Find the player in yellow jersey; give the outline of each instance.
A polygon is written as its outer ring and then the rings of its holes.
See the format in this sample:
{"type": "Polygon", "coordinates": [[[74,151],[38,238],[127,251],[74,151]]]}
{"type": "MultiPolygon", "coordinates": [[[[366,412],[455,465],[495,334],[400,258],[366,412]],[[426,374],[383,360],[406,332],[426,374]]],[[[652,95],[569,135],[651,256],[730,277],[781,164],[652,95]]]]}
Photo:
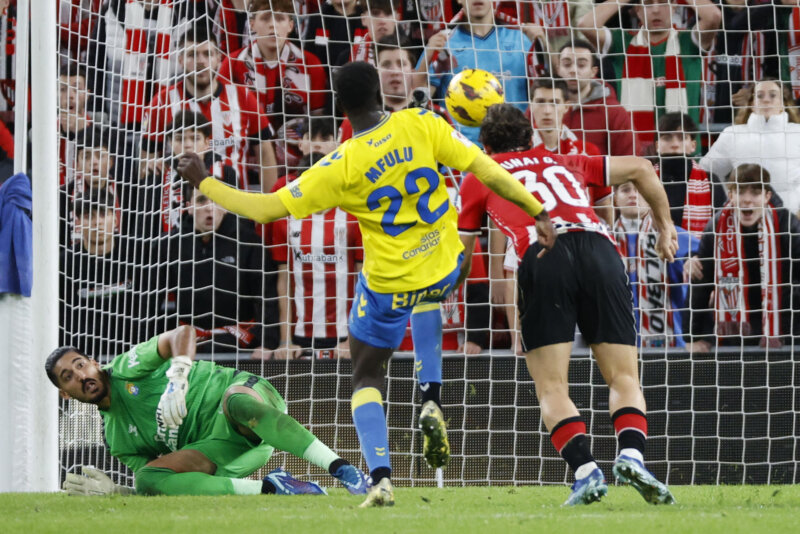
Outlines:
{"type": "MultiPolygon", "coordinates": [[[[340,68],[333,79],[336,98],[353,125],[355,135],[289,185],[272,194],[245,193],[232,188],[209,176],[200,158],[192,153],[181,156],[177,172],[210,198],[227,209],[264,224],[290,214],[298,219],[337,206],[358,218],[366,256],[350,314],[350,342],[353,367],[353,395],[351,403],[354,422],[373,483],[363,507],[394,504],[386,420],[381,403],[385,375],[385,364],[402,340],[413,306],[443,300],[467,275],[460,271],[462,246],[457,230],[457,213],[448,196],[442,176],[437,171],[439,164],[470,172],[499,195],[510,200],[535,217],[538,239],[545,251],[553,247],[557,235],[545,210],[523,185],[436,114],[422,109],[408,109],[389,115],[382,110],[378,73],[370,63],[352,62],[340,68]]],[[[444,423],[429,436],[432,446],[446,446],[444,423]]]]}

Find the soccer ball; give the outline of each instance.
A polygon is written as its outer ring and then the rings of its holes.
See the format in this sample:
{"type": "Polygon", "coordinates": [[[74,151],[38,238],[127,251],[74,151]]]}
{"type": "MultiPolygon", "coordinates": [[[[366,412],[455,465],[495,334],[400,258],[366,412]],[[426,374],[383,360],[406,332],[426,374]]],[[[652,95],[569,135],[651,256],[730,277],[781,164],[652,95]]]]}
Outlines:
{"type": "Polygon", "coordinates": [[[466,126],[475,127],[480,126],[486,114],[487,109],[492,105],[504,103],[504,94],[500,82],[489,72],[479,69],[467,69],[454,76],[448,86],[445,97],[446,108],[452,117],[458,122],[466,126]]]}

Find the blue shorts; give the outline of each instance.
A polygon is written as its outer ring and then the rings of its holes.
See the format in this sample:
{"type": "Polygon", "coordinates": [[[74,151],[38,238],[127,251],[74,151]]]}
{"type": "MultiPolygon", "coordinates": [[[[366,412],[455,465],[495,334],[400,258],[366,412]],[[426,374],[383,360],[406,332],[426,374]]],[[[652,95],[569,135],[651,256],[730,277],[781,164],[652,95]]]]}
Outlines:
{"type": "Polygon", "coordinates": [[[420,305],[440,302],[444,300],[454,288],[459,274],[463,255],[460,255],[455,269],[441,280],[430,286],[416,291],[397,293],[378,293],[368,288],[365,277],[360,273],[355,290],[355,295],[349,318],[350,333],[359,340],[373,347],[395,349],[400,345],[405,335],[408,322],[413,308],[420,305]]]}

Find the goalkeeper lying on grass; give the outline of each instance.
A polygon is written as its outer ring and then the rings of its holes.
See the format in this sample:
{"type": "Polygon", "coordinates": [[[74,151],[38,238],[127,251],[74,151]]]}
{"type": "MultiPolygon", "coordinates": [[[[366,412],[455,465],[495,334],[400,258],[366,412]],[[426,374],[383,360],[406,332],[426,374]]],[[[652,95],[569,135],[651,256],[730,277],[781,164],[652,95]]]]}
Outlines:
{"type": "MultiPolygon", "coordinates": [[[[327,470],[353,494],[366,494],[366,481],[362,472],[332,451],[286,412],[286,404],[274,387],[263,378],[206,361],[193,362],[195,351],[195,334],[192,327],[182,326],[134,347],[103,367],[73,347],[61,347],[50,354],[45,365],[48,377],[58,387],[63,398],[97,405],[104,419],[105,437],[111,453],[134,472],[136,493],[152,495],[213,495],[275,493],[280,494],[324,494],[324,490],[315,483],[296,480],[281,468],[273,471],[262,480],[243,479],[266,464],[275,448],[289,452],[327,470]]],[[[94,494],[123,492],[98,470],[84,468],[85,477],[70,474],[64,488],[72,493],[94,494]]]]}

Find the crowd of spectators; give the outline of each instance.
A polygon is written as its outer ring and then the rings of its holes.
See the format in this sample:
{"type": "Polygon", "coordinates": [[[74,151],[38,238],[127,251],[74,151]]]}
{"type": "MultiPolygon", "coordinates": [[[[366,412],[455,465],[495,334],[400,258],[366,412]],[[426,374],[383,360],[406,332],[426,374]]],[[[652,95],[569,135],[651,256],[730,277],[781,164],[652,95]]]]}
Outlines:
{"type": "MultiPolygon", "coordinates": [[[[594,193],[591,203],[613,230],[630,275],[642,346],[708,351],[717,345],[783,346],[800,340],[800,118],[800,4],[795,0],[535,0],[500,2],[488,0],[50,0],[60,5],[59,144],[62,340],[97,353],[110,353],[179,322],[195,326],[204,352],[248,351],[259,358],[332,357],[348,355],[346,322],[354,280],[362,259],[359,228],[350,215],[335,209],[309,218],[256,226],[224,211],[198,192],[185,188],[173,169],[175,156],[190,149],[204,155],[210,173],[235,187],[269,192],[286,183],[355,134],[333,99],[330,82],[335,68],[350,61],[369,61],[378,67],[387,112],[414,106],[435,110],[476,143],[479,131],[453,122],[442,107],[448,80],[467,67],[493,72],[503,84],[506,101],[525,111],[535,127],[533,143],[558,153],[650,157],[664,184],[681,241],[679,264],[663,265],[654,257],[648,209],[629,186],[594,193]]],[[[445,348],[468,353],[515,345],[513,295],[503,281],[515,274],[502,266],[506,243],[478,240],[479,255],[466,286],[444,306],[445,348]],[[494,264],[481,251],[492,250],[494,264]],[[491,303],[502,313],[488,313],[491,303]]],[[[0,61],[0,149],[4,162],[13,157],[13,69],[15,0],[0,0],[7,57],[0,61]]],[[[460,176],[441,168],[456,203],[460,176]]]]}

